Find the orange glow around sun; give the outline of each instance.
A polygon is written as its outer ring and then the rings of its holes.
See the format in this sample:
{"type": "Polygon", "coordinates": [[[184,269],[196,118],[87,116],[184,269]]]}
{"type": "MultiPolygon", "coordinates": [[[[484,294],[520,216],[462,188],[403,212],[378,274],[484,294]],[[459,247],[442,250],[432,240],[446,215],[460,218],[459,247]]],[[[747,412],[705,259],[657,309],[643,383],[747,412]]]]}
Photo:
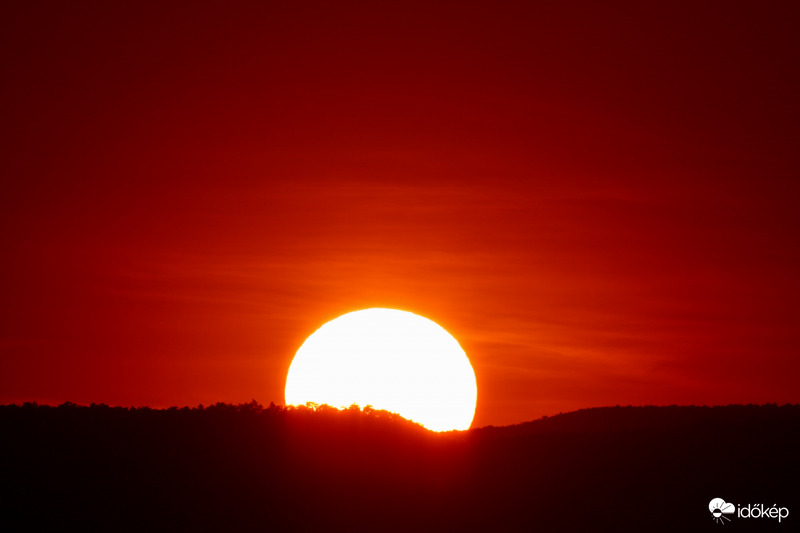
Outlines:
{"type": "Polygon", "coordinates": [[[327,323],[307,338],[294,357],[288,373],[285,391],[286,404],[299,405],[310,402],[342,408],[355,404],[393,412],[435,431],[464,430],[469,428],[474,417],[477,395],[475,374],[466,354],[454,337],[433,321],[412,313],[391,309],[373,308],[345,314],[327,323]]]}

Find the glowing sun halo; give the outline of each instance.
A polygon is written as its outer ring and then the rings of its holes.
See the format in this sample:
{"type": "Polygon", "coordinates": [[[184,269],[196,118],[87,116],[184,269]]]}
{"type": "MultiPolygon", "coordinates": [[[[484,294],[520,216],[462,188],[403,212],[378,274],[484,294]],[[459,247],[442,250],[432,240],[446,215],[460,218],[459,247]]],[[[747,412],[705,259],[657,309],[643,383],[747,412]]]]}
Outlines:
{"type": "Polygon", "coordinates": [[[477,394],[475,375],[467,356],[454,337],[433,321],[412,313],[393,309],[373,308],[345,314],[325,324],[305,340],[295,355],[288,372],[285,393],[286,404],[299,405],[310,402],[342,408],[355,404],[395,412],[434,431],[461,430],[468,429],[474,416],[477,394]]]}

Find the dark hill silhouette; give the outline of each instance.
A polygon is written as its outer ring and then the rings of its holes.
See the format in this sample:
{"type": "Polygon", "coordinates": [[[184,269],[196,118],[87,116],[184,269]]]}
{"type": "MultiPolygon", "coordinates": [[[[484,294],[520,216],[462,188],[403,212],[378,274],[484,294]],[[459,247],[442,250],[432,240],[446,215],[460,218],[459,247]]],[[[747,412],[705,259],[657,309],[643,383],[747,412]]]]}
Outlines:
{"type": "Polygon", "coordinates": [[[738,520],[732,524],[738,531],[795,530],[800,510],[797,451],[800,447],[800,406],[650,407],[610,407],[576,411],[514,426],[437,434],[384,411],[349,409],[264,407],[254,403],[164,410],[66,404],[59,406],[0,406],[1,463],[0,531],[465,531],[713,531],[722,526],[713,523],[707,502],[716,496],[739,504],[756,503],[788,507],[791,515],[780,523],[773,519],[738,520]]]}

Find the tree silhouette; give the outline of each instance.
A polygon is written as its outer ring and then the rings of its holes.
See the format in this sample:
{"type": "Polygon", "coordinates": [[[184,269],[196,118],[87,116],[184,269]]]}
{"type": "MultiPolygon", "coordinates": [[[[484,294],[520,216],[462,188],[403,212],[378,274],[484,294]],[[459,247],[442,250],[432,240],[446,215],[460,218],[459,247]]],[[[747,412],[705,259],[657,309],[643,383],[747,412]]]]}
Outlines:
{"type": "MultiPolygon", "coordinates": [[[[572,531],[598,527],[621,531],[707,531],[712,518],[706,507],[712,497],[724,497],[727,501],[797,504],[795,482],[800,472],[794,455],[800,444],[800,406],[649,407],[617,407],[580,410],[514,426],[437,434],[394,414],[367,407],[338,410],[326,405],[284,406],[250,403],[159,409],[140,407],[81,406],[68,402],[55,407],[33,404],[0,406],[2,485],[0,496],[0,531],[50,531],[68,529],[87,531],[410,531],[572,531]]],[[[790,515],[780,526],[789,531],[795,518],[790,515]]]]}

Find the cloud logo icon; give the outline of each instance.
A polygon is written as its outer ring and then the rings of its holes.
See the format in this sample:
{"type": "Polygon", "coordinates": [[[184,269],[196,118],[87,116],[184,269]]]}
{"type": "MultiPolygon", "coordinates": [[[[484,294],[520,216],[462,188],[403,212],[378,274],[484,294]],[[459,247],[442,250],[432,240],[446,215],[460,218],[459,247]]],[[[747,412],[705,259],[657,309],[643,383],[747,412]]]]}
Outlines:
{"type": "Polygon", "coordinates": [[[733,514],[735,511],[735,505],[731,503],[726,503],[722,498],[714,498],[709,503],[709,510],[712,514],[714,521],[724,524],[727,521],[731,520],[725,516],[727,514],[733,514]]]}

